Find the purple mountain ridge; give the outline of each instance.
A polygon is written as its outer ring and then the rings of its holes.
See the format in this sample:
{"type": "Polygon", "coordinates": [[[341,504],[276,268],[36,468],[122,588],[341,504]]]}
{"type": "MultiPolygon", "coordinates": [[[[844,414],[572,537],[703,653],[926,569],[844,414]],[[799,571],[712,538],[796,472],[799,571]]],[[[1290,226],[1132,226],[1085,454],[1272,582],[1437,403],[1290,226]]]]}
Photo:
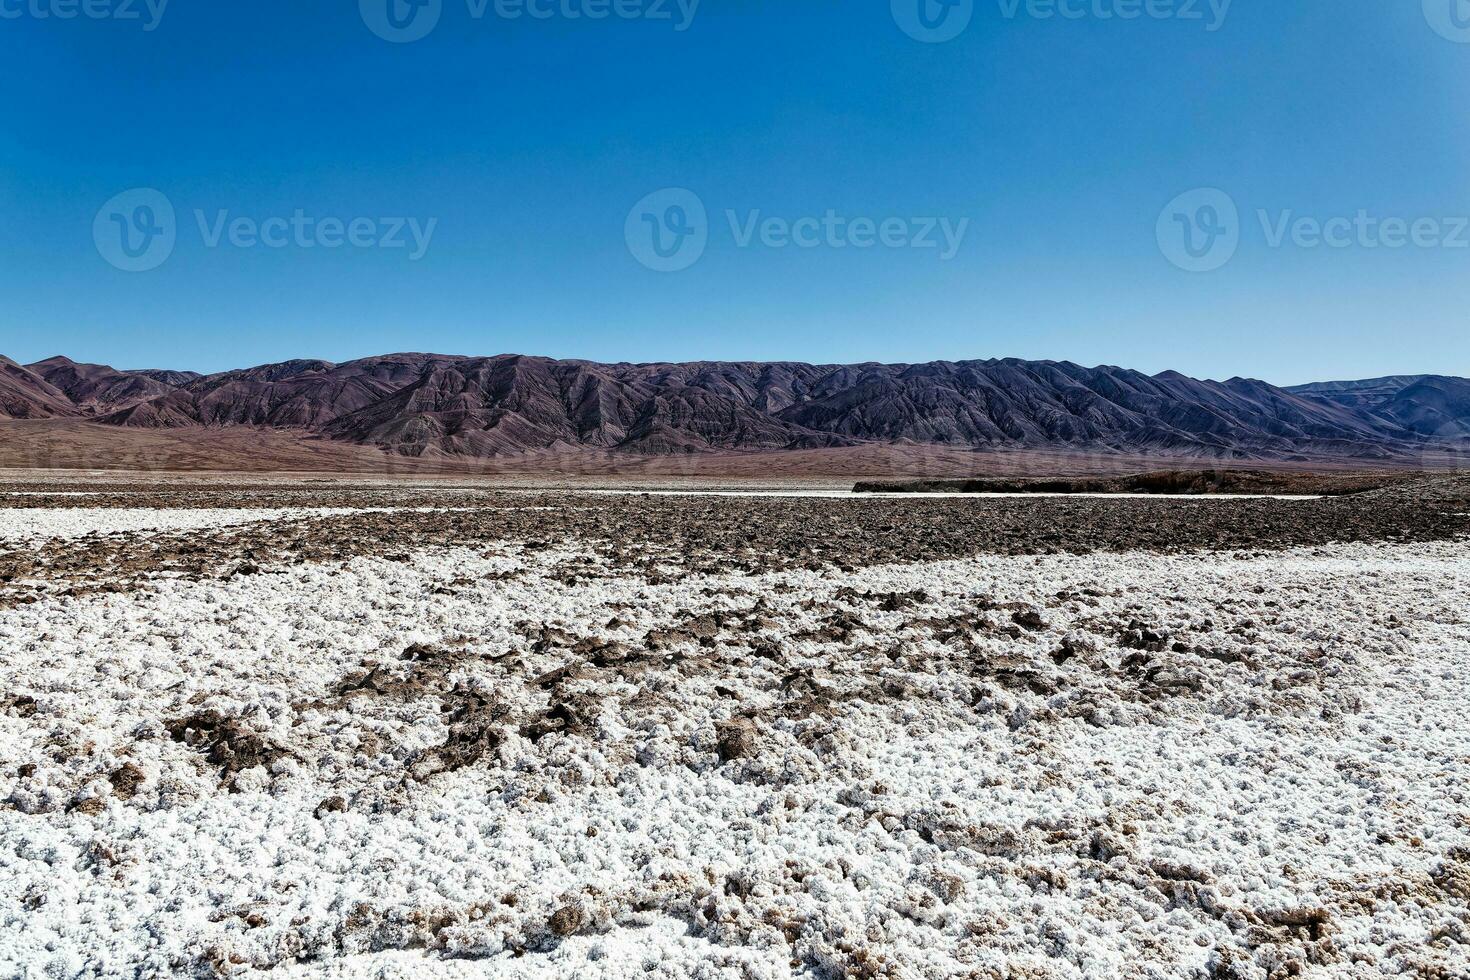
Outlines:
{"type": "Polygon", "coordinates": [[[1427,446],[1470,437],[1470,380],[1427,375],[1281,388],[1256,380],[1202,381],[1172,371],[1153,376],[1118,367],[1010,359],[904,364],[817,365],[791,362],[598,363],[517,355],[474,357],[404,353],[340,363],[296,360],[207,375],[184,371],[122,370],[55,357],[25,366],[0,356],[0,419],[74,419],[98,426],[175,429],[245,426],[304,431],[328,440],[375,447],[405,457],[499,457],[549,450],[595,449],[644,456],[713,452],[790,450],[888,444],[977,449],[1064,449],[1164,454],[1226,460],[1390,460],[1422,453],[1427,446]]]}

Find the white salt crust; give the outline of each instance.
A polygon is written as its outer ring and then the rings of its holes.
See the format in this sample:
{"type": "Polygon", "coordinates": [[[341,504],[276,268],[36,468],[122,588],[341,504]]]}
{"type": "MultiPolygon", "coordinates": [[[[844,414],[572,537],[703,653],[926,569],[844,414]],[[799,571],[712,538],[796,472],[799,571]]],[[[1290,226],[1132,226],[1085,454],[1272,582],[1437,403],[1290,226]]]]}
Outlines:
{"type": "MultiPolygon", "coordinates": [[[[402,562],[368,559],[73,599],[47,599],[0,615],[0,975],[27,978],[240,974],[288,977],[743,977],[828,976],[1130,978],[1307,976],[1468,975],[1470,688],[1470,547],[1455,545],[1343,546],[1271,555],[990,557],[825,573],[567,581],[558,571],[599,564],[574,551],[435,549],[402,562]],[[756,637],[732,634],[631,680],[600,674],[577,688],[605,704],[590,735],[523,738],[512,722],[494,755],[454,773],[414,770],[448,732],[438,696],[330,703],[332,687],[370,663],[395,664],[413,642],[471,651],[450,679],[502,697],[515,718],[545,707],[547,692],[527,681],[574,658],[566,649],[533,649],[539,626],[638,645],[647,629],[679,624],[683,612],[746,608],[765,598],[764,640],[784,643],[784,663],[730,653],[756,637]],[[167,721],[212,707],[291,754],[222,785],[220,766],[163,733],[167,721]],[[1116,630],[1134,619],[1224,656],[1158,655],[1182,679],[1171,697],[1145,696],[1124,668],[1116,630]],[[991,609],[1003,625],[1012,603],[1037,609],[1045,625],[1017,636],[981,631],[969,651],[913,622],[991,609]],[[906,611],[858,608],[865,626],[843,640],[814,636],[840,587],[885,593],[924,590],[928,597],[906,611]],[[802,669],[835,690],[897,692],[844,698],[831,718],[780,719],[781,678],[802,669]],[[755,709],[759,748],[753,757],[722,764],[713,727],[741,705],[755,709]],[[965,666],[973,657],[1068,681],[1057,694],[1008,688],[965,666]],[[106,778],[129,761],[146,777],[134,798],[122,800],[106,778]],[[573,908],[579,927],[565,939],[547,928],[556,911],[573,908]],[[1082,653],[1059,665],[1052,656],[1068,637],[1082,653]],[[319,802],[337,795],[346,809],[315,816],[319,802]]],[[[80,533],[144,529],[138,512],[107,511],[80,533]]],[[[154,528],[176,529],[202,512],[153,511],[154,528]]]]}
{"type": "Polygon", "coordinates": [[[187,531],[276,521],[353,514],[354,510],[321,508],[309,509],[217,509],[95,508],[0,508],[0,545],[14,545],[20,542],[39,542],[51,539],[71,540],[100,535],[187,531]]]}

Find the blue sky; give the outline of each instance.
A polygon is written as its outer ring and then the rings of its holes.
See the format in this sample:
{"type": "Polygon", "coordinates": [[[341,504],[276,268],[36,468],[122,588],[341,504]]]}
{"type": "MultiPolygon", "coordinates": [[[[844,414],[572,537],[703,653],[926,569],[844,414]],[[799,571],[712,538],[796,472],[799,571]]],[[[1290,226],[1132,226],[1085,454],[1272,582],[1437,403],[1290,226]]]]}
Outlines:
{"type": "Polygon", "coordinates": [[[821,362],[1019,356],[1293,382],[1411,372],[1470,373],[1470,213],[1470,1],[1293,0],[1056,0],[1078,17],[1045,16],[1055,1],[977,0],[948,12],[930,0],[929,23],[964,30],[942,44],[916,39],[915,0],[703,0],[691,14],[674,0],[523,0],[550,17],[498,16],[495,0],[446,0],[423,39],[393,44],[368,28],[388,0],[214,2],[142,0],[0,0],[0,58],[8,84],[0,124],[0,351],[25,362],[56,353],[123,366],[216,370],[293,357],[349,358],[405,349],[484,354],[509,351],[604,360],[795,359],[821,362]],[[651,269],[637,231],[673,228],[666,188],[685,188],[705,211],[698,258],[677,272],[651,269]],[[136,188],[154,188],[175,212],[166,259],[146,272],[115,267],[119,234],[141,226],[136,188]],[[1172,236],[1206,233],[1198,188],[1217,188],[1239,212],[1231,235],[1192,273],[1172,236]],[[1311,222],[1333,227],[1334,248],[1314,239],[1311,222]],[[601,3],[639,17],[590,19],[601,3]]]}

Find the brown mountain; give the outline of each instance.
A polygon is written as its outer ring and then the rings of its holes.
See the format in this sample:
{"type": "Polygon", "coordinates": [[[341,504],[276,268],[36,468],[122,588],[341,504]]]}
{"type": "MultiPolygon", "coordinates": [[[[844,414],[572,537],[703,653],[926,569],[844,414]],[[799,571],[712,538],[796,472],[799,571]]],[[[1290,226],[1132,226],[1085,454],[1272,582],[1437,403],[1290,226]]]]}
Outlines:
{"type": "Polygon", "coordinates": [[[63,392],[51,385],[38,375],[8,358],[0,355],[0,419],[37,419],[74,416],[80,414],[77,408],[63,392]]]}
{"type": "Polygon", "coordinates": [[[146,369],[129,372],[161,382],[172,387],[178,387],[203,377],[198,372],[154,369],[146,369]]]}
{"type": "Polygon", "coordinates": [[[169,430],[250,426],[293,431],[409,457],[498,457],[537,451],[598,450],[644,456],[730,451],[766,451],[890,445],[1161,454],[1229,460],[1412,459],[1459,423],[1470,433],[1470,382],[1454,379],[1397,379],[1368,392],[1329,385],[1290,390],[1251,380],[1201,381],[1173,372],[1152,376],[1121,368],[1013,360],[847,365],[741,362],[603,364],[514,355],[482,357],[397,353],[345,363],[298,360],[205,376],[184,372],[122,371],[55,358],[24,367],[0,358],[0,412],[11,418],[86,418],[91,425],[169,430]]]}
{"type": "Polygon", "coordinates": [[[119,371],[105,365],[81,364],[62,356],[58,356],[26,366],[28,370],[62,393],[74,406],[88,414],[99,413],[106,414],[165,396],[173,390],[171,386],[138,373],[119,371]]]}

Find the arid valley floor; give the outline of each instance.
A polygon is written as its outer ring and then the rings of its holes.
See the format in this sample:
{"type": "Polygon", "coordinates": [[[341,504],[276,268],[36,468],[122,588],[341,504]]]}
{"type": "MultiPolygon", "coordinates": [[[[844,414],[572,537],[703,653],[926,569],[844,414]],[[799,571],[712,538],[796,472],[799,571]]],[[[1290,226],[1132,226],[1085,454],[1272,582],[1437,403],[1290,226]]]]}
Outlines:
{"type": "Polygon", "coordinates": [[[129,483],[101,474],[85,479],[15,478],[0,489],[0,973],[23,978],[184,976],[538,978],[1105,978],[1466,977],[1470,969],[1470,479],[1452,476],[1326,499],[701,495],[371,486],[329,481],[129,483]]]}

